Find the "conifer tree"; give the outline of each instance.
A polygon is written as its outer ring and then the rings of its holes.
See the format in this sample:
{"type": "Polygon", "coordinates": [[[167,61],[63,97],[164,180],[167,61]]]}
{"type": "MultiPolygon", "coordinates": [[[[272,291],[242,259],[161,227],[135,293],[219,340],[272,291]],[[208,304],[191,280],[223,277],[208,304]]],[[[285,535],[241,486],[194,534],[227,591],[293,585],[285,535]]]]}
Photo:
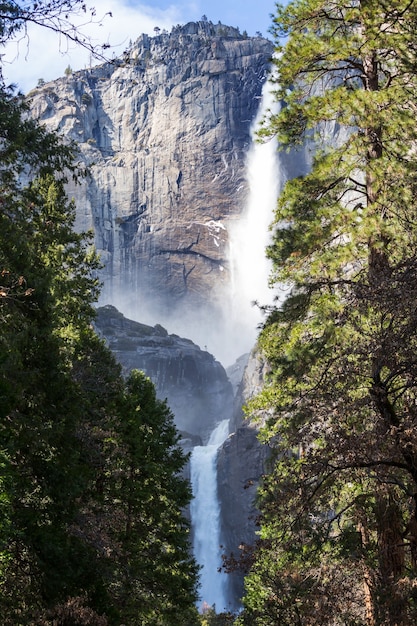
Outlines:
{"type": "Polygon", "coordinates": [[[117,573],[113,584],[121,619],[124,623],[135,623],[139,606],[142,623],[157,626],[186,626],[196,620],[198,614],[190,600],[197,602],[196,583],[197,567],[190,553],[189,528],[184,512],[191,499],[190,485],[181,474],[187,460],[179,445],[179,435],[173,423],[173,415],[166,404],[156,398],[154,385],[142,372],[133,371],[127,380],[118,411],[120,417],[114,428],[117,433],[117,448],[114,452],[114,471],[108,486],[110,498],[119,503],[117,516],[118,520],[111,531],[115,545],[120,545],[116,560],[117,573]]]}
{"type": "Polygon", "coordinates": [[[95,275],[98,263],[89,234],[74,232],[75,207],[64,194],[67,177],[80,175],[74,160],[74,146],[64,146],[58,137],[26,117],[23,99],[4,87],[0,91],[0,565],[0,612],[2,625],[61,626],[69,623],[81,626],[103,626],[142,623],[160,625],[187,624],[195,618],[197,569],[189,551],[189,534],[182,511],[191,498],[187,482],[179,476],[186,459],[178,445],[178,438],[169,409],[156,399],[153,383],[136,373],[126,382],[112,355],[93,331],[94,306],[99,286],[95,275]]]}
{"type": "Polygon", "coordinates": [[[242,624],[365,624],[369,626],[416,623],[417,615],[416,597],[417,387],[417,310],[416,150],[416,8],[414,2],[361,0],[295,0],[284,7],[278,4],[273,30],[277,38],[277,95],[286,105],[266,123],[263,134],[277,134],[283,147],[315,145],[311,172],[288,182],[279,200],[274,226],[274,238],[268,252],[274,266],[273,281],[290,285],[291,292],[283,304],[271,313],[259,340],[271,366],[271,379],[251,410],[268,409],[270,416],[262,432],[274,451],[271,469],[260,491],[262,518],[260,541],[248,581],[242,624]],[[281,36],[288,37],[284,47],[278,43],[281,36]]]}

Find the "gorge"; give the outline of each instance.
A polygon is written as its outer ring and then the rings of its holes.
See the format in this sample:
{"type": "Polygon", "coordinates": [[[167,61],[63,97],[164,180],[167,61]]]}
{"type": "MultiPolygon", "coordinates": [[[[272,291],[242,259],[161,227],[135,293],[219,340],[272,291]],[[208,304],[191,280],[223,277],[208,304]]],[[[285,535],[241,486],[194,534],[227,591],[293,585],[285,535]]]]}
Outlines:
{"type": "MultiPolygon", "coordinates": [[[[77,230],[92,229],[103,264],[100,278],[104,281],[96,325],[125,369],[142,368],[155,383],[158,395],[169,400],[185,450],[204,451],[217,424],[227,421],[231,434],[213,450],[217,459],[217,488],[220,501],[219,540],[226,553],[237,553],[239,545],[253,541],[255,528],[253,498],[268,453],[257,441],[256,430],[243,420],[241,406],[260,387],[265,367],[255,352],[248,358],[255,343],[259,312],[249,303],[254,299],[265,305],[267,270],[263,266],[265,235],[279,183],[273,143],[259,148],[268,150],[267,162],[272,164],[269,179],[262,182],[259,189],[270,191],[271,200],[251,196],[248,169],[253,163],[254,125],[259,123],[260,102],[269,107],[266,84],[273,44],[262,37],[248,38],[229,26],[203,21],[174,28],[170,34],[141,35],[120,60],[69,74],[30,93],[32,114],[79,145],[82,163],[90,168],[90,174],[81,185],[68,187],[77,207],[77,230]]],[[[231,575],[226,596],[201,598],[221,608],[237,608],[242,590],[241,575],[231,575]]],[[[288,155],[280,164],[281,176],[304,167],[303,156],[288,155]]],[[[258,174],[266,175],[262,159],[258,174]]]]}

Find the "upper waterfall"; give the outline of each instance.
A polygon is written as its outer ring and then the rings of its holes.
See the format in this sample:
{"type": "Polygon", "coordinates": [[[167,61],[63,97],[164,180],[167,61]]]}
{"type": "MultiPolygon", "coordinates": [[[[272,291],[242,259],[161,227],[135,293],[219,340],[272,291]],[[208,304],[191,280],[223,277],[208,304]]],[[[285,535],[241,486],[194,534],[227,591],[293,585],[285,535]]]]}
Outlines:
{"type": "Polygon", "coordinates": [[[267,284],[271,267],[266,255],[266,248],[270,241],[269,227],[272,221],[281,182],[276,138],[261,142],[257,136],[262,120],[272,112],[276,112],[278,105],[274,99],[271,81],[266,81],[263,87],[256,116],[251,126],[251,145],[249,149],[246,162],[249,193],[246,205],[242,214],[230,230],[231,287],[229,297],[233,333],[235,341],[239,341],[237,337],[244,337],[245,343],[241,352],[249,351],[254,345],[257,334],[257,327],[262,320],[262,314],[258,305],[269,305],[273,303],[273,295],[267,284]]]}

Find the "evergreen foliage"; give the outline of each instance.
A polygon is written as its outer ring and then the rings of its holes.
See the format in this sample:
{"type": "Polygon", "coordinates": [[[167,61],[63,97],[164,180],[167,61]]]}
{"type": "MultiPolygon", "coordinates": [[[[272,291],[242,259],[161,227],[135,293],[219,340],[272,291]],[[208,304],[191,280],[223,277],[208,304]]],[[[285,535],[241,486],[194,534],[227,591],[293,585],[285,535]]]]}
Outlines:
{"type": "Polygon", "coordinates": [[[94,306],[100,288],[95,276],[99,263],[91,244],[91,234],[74,232],[75,206],[65,195],[65,181],[85,174],[76,166],[76,150],[29,118],[22,97],[0,85],[0,612],[2,626],[62,626],[69,623],[80,626],[143,625],[173,626],[196,623],[197,568],[190,553],[188,524],[183,513],[190,499],[189,484],[181,475],[187,458],[182,452],[171,413],[165,403],[158,401],[152,383],[140,372],[133,372],[126,381],[112,355],[93,330],[94,306]]]}
{"type": "Polygon", "coordinates": [[[416,40],[417,6],[405,0],[386,1],[295,0],[284,7],[278,4],[273,28],[277,38],[277,98],[286,102],[280,113],[265,123],[263,135],[277,134],[284,148],[315,144],[311,173],[288,182],[279,200],[274,225],[274,237],[268,253],[274,264],[273,282],[291,284],[291,292],[284,304],[271,313],[259,342],[272,368],[269,382],[250,410],[270,413],[261,434],[274,450],[270,471],[260,490],[262,521],[259,545],[246,584],[245,610],[237,623],[263,625],[403,625],[417,623],[416,569],[417,523],[417,337],[416,122],[416,40]],[[284,47],[278,43],[281,36],[288,38],[284,47]]]}
{"type": "Polygon", "coordinates": [[[157,400],[153,383],[142,373],[134,370],[129,377],[117,405],[117,415],[124,416],[114,424],[115,438],[106,444],[111,448],[113,472],[104,477],[105,498],[113,503],[115,518],[110,530],[111,543],[116,546],[112,565],[115,569],[112,591],[116,599],[121,622],[134,624],[138,622],[138,607],[140,607],[141,623],[148,625],[187,625],[196,615],[192,600],[196,601],[196,578],[198,569],[190,555],[189,526],[182,512],[189,503],[191,496],[189,485],[180,475],[186,460],[178,444],[179,437],[173,422],[173,416],[165,402],[157,400]]]}

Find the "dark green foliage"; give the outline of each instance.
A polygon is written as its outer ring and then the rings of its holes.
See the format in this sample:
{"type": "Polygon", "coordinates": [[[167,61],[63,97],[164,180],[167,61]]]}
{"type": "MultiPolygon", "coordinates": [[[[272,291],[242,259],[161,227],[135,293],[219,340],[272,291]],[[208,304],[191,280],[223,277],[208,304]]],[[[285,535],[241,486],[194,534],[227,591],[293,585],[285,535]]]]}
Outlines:
{"type": "Polygon", "coordinates": [[[82,579],[89,580],[94,569],[91,556],[78,539],[68,534],[67,527],[77,508],[77,500],[83,490],[84,464],[77,438],[77,425],[82,416],[77,387],[70,374],[74,347],[90,325],[97,288],[92,272],[97,265],[94,255],[88,251],[88,240],[72,231],[74,208],[66,201],[62,181],[56,180],[51,173],[54,167],[70,166],[73,150],[60,147],[57,138],[50,137],[33,123],[18,122],[24,107],[14,95],[2,90],[1,96],[3,148],[3,205],[0,217],[0,268],[2,279],[0,306],[2,324],[0,341],[1,445],[8,463],[10,519],[11,528],[5,551],[7,566],[3,569],[2,612],[4,623],[16,623],[17,615],[26,620],[23,608],[29,596],[32,611],[44,603],[48,604],[65,595],[71,587],[82,588],[82,579]],[[17,177],[25,169],[34,181],[22,189],[17,177]]]}
{"type": "Polygon", "coordinates": [[[114,588],[122,621],[133,624],[137,613],[137,606],[141,607],[143,624],[187,624],[189,619],[195,616],[194,609],[190,607],[190,599],[197,600],[195,581],[197,568],[189,553],[188,526],[183,514],[184,507],[188,505],[191,495],[188,483],[179,475],[187,460],[178,445],[179,436],[173,423],[173,417],[165,402],[156,399],[154,385],[141,372],[133,371],[128,379],[118,412],[123,417],[123,421],[115,425],[117,446],[113,447],[114,471],[107,483],[108,497],[117,503],[117,524],[112,527],[112,538],[121,548],[118,558],[118,568],[114,588]]]}
{"type": "Polygon", "coordinates": [[[240,620],[241,624],[367,625],[414,624],[417,618],[415,587],[417,578],[416,561],[417,409],[416,330],[417,268],[415,114],[417,49],[414,35],[417,16],[415,4],[400,0],[395,2],[299,0],[277,8],[274,30],[290,37],[276,62],[280,76],[276,94],[287,104],[262,132],[278,134],[285,147],[314,141],[316,149],[311,173],[287,183],[278,205],[269,255],[274,263],[274,280],[291,285],[291,292],[285,303],[270,316],[259,342],[271,366],[270,382],[252,406],[252,411],[269,410],[263,436],[276,451],[260,493],[262,520],[260,545],[247,581],[246,609],[240,620]],[[336,139],[329,139],[335,130],[342,131],[336,139]]]}
{"type": "Polygon", "coordinates": [[[180,477],[186,459],[178,445],[178,437],[169,409],[156,398],[152,383],[139,373],[133,373],[126,382],[111,353],[93,332],[94,306],[99,287],[94,273],[99,265],[88,234],[74,233],[75,206],[66,199],[64,184],[67,175],[79,175],[74,164],[74,148],[62,146],[58,138],[25,118],[25,105],[11,91],[0,89],[0,559],[0,610],[2,626],[75,624],[95,626],[126,624],[190,624],[195,617],[197,569],[189,553],[188,527],[182,513],[190,498],[188,483],[180,477]]]}

